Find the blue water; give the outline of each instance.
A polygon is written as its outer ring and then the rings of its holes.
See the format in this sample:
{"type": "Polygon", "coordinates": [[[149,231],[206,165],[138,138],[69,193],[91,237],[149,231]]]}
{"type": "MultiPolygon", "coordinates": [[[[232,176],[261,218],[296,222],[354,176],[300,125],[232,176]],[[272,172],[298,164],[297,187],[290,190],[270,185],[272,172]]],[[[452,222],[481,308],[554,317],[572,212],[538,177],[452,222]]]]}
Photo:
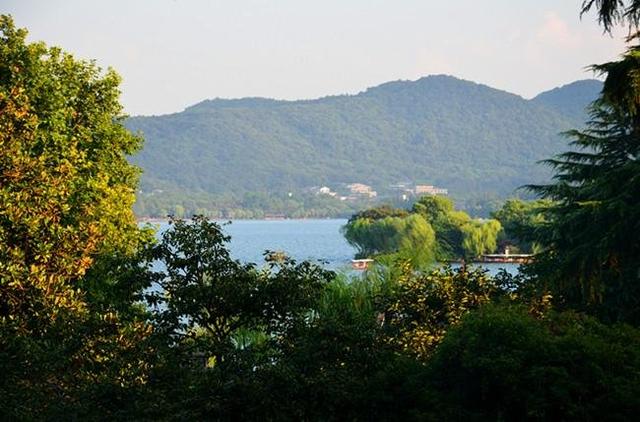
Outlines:
{"type": "Polygon", "coordinates": [[[342,219],[325,219],[323,220],[242,220],[234,221],[226,227],[226,232],[231,236],[230,249],[232,256],[244,262],[263,262],[263,254],[265,250],[282,251],[297,261],[306,260],[317,262],[322,261],[329,269],[349,265],[355,253],[355,249],[349,245],[341,234],[340,229],[347,221],[342,219]]]}
{"type": "MultiPolygon", "coordinates": [[[[231,236],[229,247],[232,257],[243,262],[264,263],[263,253],[267,250],[284,252],[290,257],[298,261],[306,260],[322,263],[326,268],[335,270],[350,269],[350,262],[355,253],[355,249],[348,244],[340,232],[340,228],[346,223],[346,219],[306,219],[304,220],[236,220],[225,226],[224,231],[231,236]]],[[[482,264],[493,275],[503,268],[512,273],[517,272],[517,265],[511,264],[482,264]]],[[[169,227],[167,222],[158,223],[159,234],[169,227]]]]}
{"type": "MultiPolygon", "coordinates": [[[[226,234],[231,235],[231,240],[228,246],[233,258],[243,262],[264,263],[264,251],[281,251],[291,258],[297,261],[307,260],[319,263],[330,269],[337,269],[349,267],[356,250],[348,244],[340,232],[340,228],[346,223],[346,219],[306,219],[304,220],[235,220],[223,227],[226,234]]],[[[168,223],[158,223],[159,234],[169,227],[168,223]]]]}

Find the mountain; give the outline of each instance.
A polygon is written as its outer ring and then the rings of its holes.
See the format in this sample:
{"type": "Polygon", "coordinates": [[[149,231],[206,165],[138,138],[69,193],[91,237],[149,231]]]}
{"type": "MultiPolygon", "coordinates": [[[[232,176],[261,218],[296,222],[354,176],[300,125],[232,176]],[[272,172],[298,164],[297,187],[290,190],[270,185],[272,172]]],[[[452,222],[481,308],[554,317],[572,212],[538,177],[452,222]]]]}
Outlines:
{"type": "Polygon", "coordinates": [[[598,96],[602,88],[602,82],[600,81],[591,79],[578,81],[542,93],[532,99],[532,102],[548,107],[571,118],[583,121],[587,119],[588,115],[585,108],[598,96]]]}
{"type": "Polygon", "coordinates": [[[382,84],[355,95],[342,95],[302,101],[283,101],[259,98],[205,100],[178,113],[168,115],[130,118],[126,124],[132,130],[141,132],[146,139],[144,149],[131,160],[143,168],[142,190],[148,192],[159,189],[180,196],[195,192],[214,194],[297,191],[312,186],[336,186],[343,183],[362,182],[382,191],[391,184],[406,181],[425,183],[447,188],[454,198],[490,196],[506,197],[523,184],[545,181],[550,177],[550,170],[536,163],[566,149],[568,143],[558,133],[584,125],[584,107],[597,96],[599,81],[581,81],[543,93],[531,100],[483,85],[438,74],[413,81],[399,81],[382,84]]]}

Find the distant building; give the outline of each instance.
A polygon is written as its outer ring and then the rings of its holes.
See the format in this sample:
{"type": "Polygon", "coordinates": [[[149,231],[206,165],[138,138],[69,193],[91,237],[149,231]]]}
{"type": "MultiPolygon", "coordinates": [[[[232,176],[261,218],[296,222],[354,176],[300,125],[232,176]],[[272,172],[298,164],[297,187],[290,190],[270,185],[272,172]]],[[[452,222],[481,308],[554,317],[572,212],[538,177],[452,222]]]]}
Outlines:
{"type": "Polygon", "coordinates": [[[319,188],[317,192],[318,195],[326,195],[334,197],[338,194],[337,193],[332,191],[331,190],[330,188],[326,186],[323,186],[319,188]]]}
{"type": "Polygon", "coordinates": [[[416,196],[427,195],[448,195],[448,190],[446,189],[436,187],[432,185],[415,185],[414,191],[416,196]]]}
{"type": "Polygon", "coordinates": [[[347,187],[353,196],[358,197],[365,197],[372,198],[377,196],[377,192],[373,190],[370,186],[360,183],[353,183],[347,185],[347,187]]]}
{"type": "Polygon", "coordinates": [[[305,191],[316,195],[326,195],[334,197],[338,194],[337,193],[333,191],[327,186],[323,186],[319,187],[315,186],[310,188],[305,189],[305,191]]]}

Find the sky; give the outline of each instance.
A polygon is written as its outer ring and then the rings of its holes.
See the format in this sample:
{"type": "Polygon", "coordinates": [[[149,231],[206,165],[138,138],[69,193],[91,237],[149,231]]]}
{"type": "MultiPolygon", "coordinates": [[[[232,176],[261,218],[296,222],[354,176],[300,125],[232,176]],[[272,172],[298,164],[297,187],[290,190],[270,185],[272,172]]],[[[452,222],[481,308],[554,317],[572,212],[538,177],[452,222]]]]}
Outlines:
{"type": "Polygon", "coordinates": [[[265,97],[281,99],[307,99],[340,94],[355,94],[375,85],[394,80],[413,80],[432,74],[447,74],[484,84],[529,98],[543,91],[580,79],[594,77],[586,66],[616,59],[624,50],[624,30],[619,30],[612,36],[604,35],[593,14],[579,17],[580,0],[280,0],[0,0],[0,12],[13,15],[16,25],[29,29],[29,40],[59,46],[81,59],[94,59],[102,68],[113,67],[123,78],[121,102],[129,115],[153,115],[177,112],[204,99],[219,98],[265,97]]]}

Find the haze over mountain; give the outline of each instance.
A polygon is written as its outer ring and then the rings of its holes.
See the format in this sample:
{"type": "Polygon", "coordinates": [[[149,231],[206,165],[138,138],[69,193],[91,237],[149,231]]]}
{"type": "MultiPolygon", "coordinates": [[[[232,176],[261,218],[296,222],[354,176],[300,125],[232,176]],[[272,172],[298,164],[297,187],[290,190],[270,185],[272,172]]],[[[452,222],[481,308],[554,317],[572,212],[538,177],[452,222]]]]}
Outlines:
{"type": "Polygon", "coordinates": [[[483,85],[438,74],[413,81],[399,81],[382,84],[355,95],[334,96],[304,101],[281,101],[259,98],[206,100],[175,114],[129,118],[126,126],[135,131],[141,131],[146,140],[142,151],[131,160],[143,168],[142,191],[157,189],[185,194],[190,192],[227,193],[296,191],[312,186],[335,186],[342,183],[362,182],[382,191],[391,184],[405,181],[431,184],[447,188],[455,198],[467,198],[485,195],[508,196],[520,185],[548,180],[549,170],[536,162],[567,149],[567,141],[559,133],[583,125],[586,117],[584,109],[599,93],[601,82],[595,80],[579,81],[541,94],[530,100],[483,85]]]}

